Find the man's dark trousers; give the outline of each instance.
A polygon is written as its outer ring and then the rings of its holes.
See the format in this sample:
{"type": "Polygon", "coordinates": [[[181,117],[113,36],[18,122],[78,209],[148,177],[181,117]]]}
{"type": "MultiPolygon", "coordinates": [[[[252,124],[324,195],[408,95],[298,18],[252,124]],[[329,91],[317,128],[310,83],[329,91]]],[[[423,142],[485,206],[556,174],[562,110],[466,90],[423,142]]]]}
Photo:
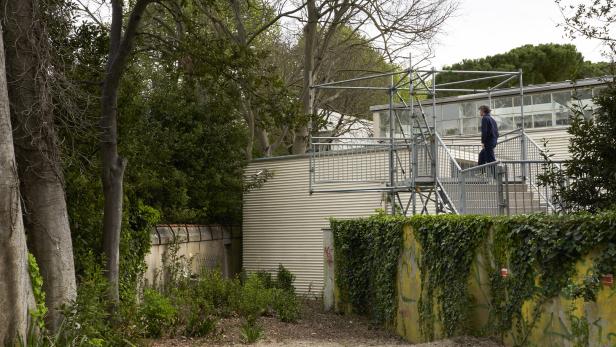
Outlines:
{"type": "Polygon", "coordinates": [[[478,165],[482,165],[488,163],[496,161],[495,154],[494,152],[495,146],[485,145],[483,149],[480,151],[479,156],[478,165]]]}

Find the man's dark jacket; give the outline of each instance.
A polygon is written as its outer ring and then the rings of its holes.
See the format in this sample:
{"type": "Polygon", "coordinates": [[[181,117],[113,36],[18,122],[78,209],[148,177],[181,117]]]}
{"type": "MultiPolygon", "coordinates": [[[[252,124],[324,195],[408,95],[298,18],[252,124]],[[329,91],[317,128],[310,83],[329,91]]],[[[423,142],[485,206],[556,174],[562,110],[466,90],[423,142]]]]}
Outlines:
{"type": "Polygon", "coordinates": [[[497,125],[495,121],[490,114],[487,114],[482,117],[481,122],[481,141],[484,146],[489,147],[495,147],[497,143],[497,140],[499,136],[497,125]]]}

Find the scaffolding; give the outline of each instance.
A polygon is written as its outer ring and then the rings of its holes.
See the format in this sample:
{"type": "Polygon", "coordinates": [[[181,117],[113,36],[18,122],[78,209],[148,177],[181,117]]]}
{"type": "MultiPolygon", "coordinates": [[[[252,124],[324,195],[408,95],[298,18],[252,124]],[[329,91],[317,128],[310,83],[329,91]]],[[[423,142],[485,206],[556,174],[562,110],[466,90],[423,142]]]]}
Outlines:
{"type": "MultiPolygon", "coordinates": [[[[474,182],[475,171],[470,175],[454,157],[480,150],[476,148],[450,148],[446,146],[437,130],[436,117],[436,98],[443,94],[486,93],[491,104],[491,93],[518,81],[520,97],[524,101],[522,71],[468,71],[460,70],[414,69],[409,58],[409,67],[405,70],[368,75],[350,79],[318,84],[311,87],[316,90],[366,90],[387,94],[388,101],[387,118],[388,123],[387,136],[356,138],[345,142],[333,137],[310,137],[310,193],[346,193],[371,191],[387,193],[388,199],[388,212],[392,214],[428,214],[431,209],[436,213],[465,213],[466,199],[465,187],[474,182]],[[457,80],[439,83],[436,77],[441,74],[461,77],[457,80]],[[477,82],[488,83],[489,87],[481,89],[473,88],[472,84],[477,82]],[[389,86],[374,85],[375,80],[389,79],[389,86]],[[432,112],[425,112],[431,108],[432,112]]],[[[521,162],[528,161],[528,136],[517,136],[516,156],[521,162]]],[[[524,135],[524,102],[520,102],[521,129],[515,130],[524,135]]],[[[493,164],[481,169],[492,173],[496,178],[498,167],[493,164]]],[[[494,208],[501,209],[502,196],[495,196],[494,208]]]]}

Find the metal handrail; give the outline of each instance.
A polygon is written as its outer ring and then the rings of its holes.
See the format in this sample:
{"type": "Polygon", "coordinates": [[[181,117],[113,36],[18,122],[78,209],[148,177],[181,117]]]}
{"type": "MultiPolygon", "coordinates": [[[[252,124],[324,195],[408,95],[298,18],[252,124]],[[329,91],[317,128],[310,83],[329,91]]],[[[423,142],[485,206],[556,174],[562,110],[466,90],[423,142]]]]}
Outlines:
{"type": "Polygon", "coordinates": [[[488,163],[480,165],[479,165],[469,168],[461,170],[461,173],[465,173],[473,171],[480,170],[487,167],[491,166],[495,166],[502,163],[500,162],[502,161],[496,161],[488,163]]]}
{"type": "Polygon", "coordinates": [[[457,169],[461,171],[462,169],[461,167],[455,158],[451,153],[448,147],[444,142],[438,133],[435,133],[436,137],[436,138],[439,143],[445,150],[450,160],[454,163],[455,163],[457,169]]]}

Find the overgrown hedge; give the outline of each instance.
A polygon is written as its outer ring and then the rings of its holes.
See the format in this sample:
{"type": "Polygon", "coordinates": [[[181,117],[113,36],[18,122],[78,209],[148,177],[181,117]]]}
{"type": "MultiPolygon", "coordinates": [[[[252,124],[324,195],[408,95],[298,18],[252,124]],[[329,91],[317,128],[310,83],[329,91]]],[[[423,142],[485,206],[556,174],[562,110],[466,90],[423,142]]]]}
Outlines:
{"type": "Polygon", "coordinates": [[[418,260],[421,277],[421,298],[419,304],[421,330],[427,339],[433,338],[435,322],[440,322],[447,336],[462,334],[502,335],[515,329],[522,345],[540,317],[542,303],[559,295],[593,301],[601,285],[601,275],[616,273],[616,211],[596,214],[576,214],[560,216],[538,215],[503,217],[442,215],[436,216],[416,216],[408,218],[380,215],[356,220],[331,220],[334,239],[336,282],[343,301],[349,302],[356,312],[370,314],[376,322],[392,322],[396,312],[396,276],[398,261],[402,250],[403,226],[410,225],[422,249],[418,260]],[[467,324],[472,303],[469,291],[469,279],[472,263],[479,253],[485,257],[490,279],[491,295],[491,307],[489,323],[482,332],[472,331],[467,324]],[[575,280],[575,264],[585,256],[592,256],[593,266],[581,282],[575,280]],[[532,319],[523,321],[521,309],[524,302],[532,299],[539,303],[534,310],[532,319]],[[503,267],[509,268],[510,275],[502,278],[499,271],[503,267]]]}

